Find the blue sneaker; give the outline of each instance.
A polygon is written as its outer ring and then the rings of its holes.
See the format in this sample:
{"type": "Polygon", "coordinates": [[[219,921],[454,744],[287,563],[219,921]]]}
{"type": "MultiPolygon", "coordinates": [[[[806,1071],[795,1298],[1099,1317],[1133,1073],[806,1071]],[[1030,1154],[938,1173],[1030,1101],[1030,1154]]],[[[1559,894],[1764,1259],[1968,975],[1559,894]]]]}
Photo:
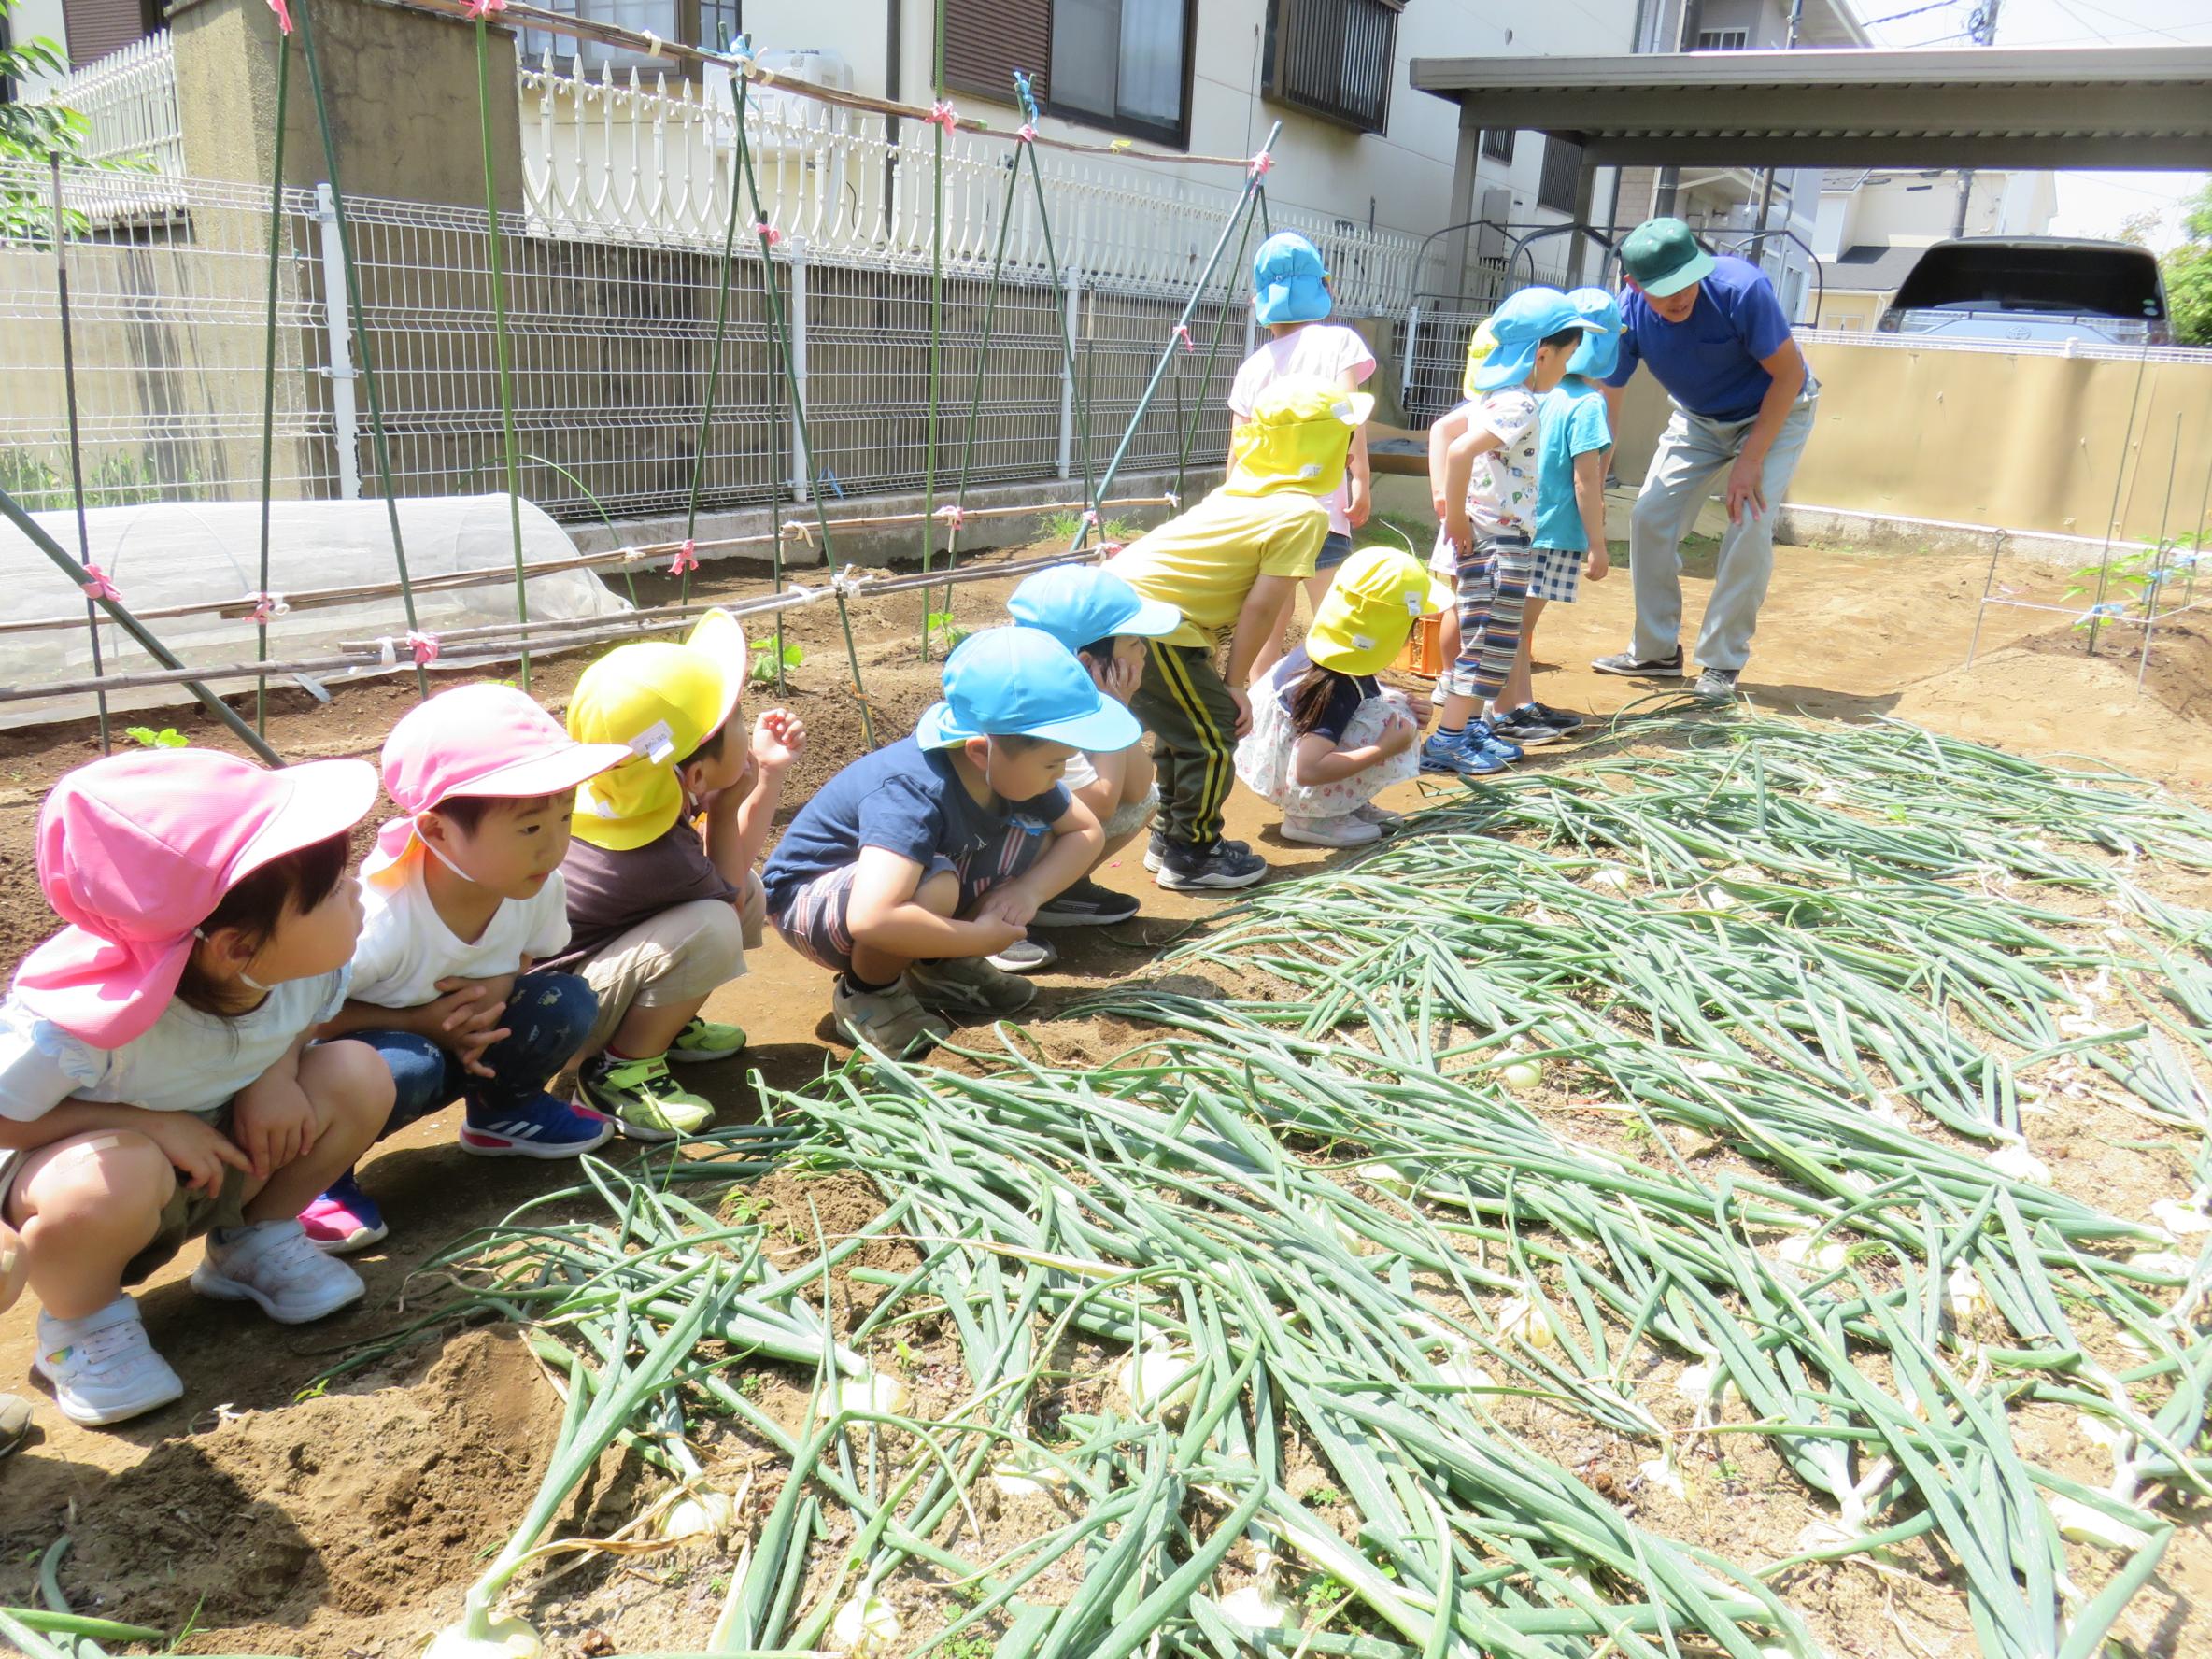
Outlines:
{"type": "Polygon", "coordinates": [[[603,1145],[615,1133],[614,1122],[596,1111],[563,1101],[542,1092],[524,1101],[492,1107],[469,1101],[459,1138],[462,1150],[481,1156],[521,1156],[547,1159],[574,1156],[603,1145]]]}
{"type": "Polygon", "coordinates": [[[1517,762],[1524,758],[1524,748],[1521,744],[1501,734],[1490,720],[1479,717],[1470,719],[1466,730],[1468,745],[1471,748],[1479,748],[1492,757],[1500,759],[1507,763],[1517,762]]]}
{"type": "Polygon", "coordinates": [[[385,1240],[390,1230],[376,1202],[362,1190],[352,1170],[348,1170],[302,1212],[298,1218],[309,1241],[328,1255],[346,1255],[385,1240]]]}
{"type": "Polygon", "coordinates": [[[1418,758],[1423,772],[1448,773],[1463,775],[1484,775],[1504,770],[1509,761],[1479,722],[1470,722],[1467,729],[1453,734],[1434,733],[1424,742],[1418,758]]]}

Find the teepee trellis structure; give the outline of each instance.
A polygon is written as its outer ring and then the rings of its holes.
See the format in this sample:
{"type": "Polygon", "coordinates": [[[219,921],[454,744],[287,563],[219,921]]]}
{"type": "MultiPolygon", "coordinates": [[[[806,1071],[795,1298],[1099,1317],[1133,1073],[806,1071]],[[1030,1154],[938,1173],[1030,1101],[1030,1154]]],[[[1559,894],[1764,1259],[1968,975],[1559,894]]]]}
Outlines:
{"type": "MultiPolygon", "coordinates": [[[[254,623],[254,660],[187,670],[117,595],[57,546],[3,489],[0,508],[162,666],[111,674],[95,659],[92,689],[184,684],[262,758],[281,764],[264,738],[270,676],[339,671],[390,659],[390,641],[344,642],[336,653],[293,662],[272,659],[271,617],[292,605],[398,596],[419,696],[430,695],[428,670],[450,645],[449,668],[518,654],[527,688],[532,653],[684,627],[702,607],[688,602],[700,548],[764,545],[773,569],[773,594],[743,610],[777,618],[774,678],[783,682],[785,611],[825,599],[838,607],[851,684],[868,743],[877,741],[850,617],[853,598],[920,589],[924,595],[921,654],[929,656],[929,591],[941,586],[949,616],[957,585],[1096,555],[1105,508],[1178,497],[1113,498],[1113,485],[1179,353],[1195,355],[1190,327],[1234,237],[1240,263],[1255,217],[1266,223],[1264,184],[1280,122],[1253,157],[1186,156],[1048,137],[1026,76],[1014,78],[1025,121],[1010,134],[961,117],[941,94],[929,108],[780,80],[776,91],[932,126],[928,417],[921,513],[830,518],[821,488],[806,489],[813,523],[783,518],[770,534],[700,540],[697,533],[709,438],[720,389],[742,214],[749,213],[780,406],[787,396],[798,454],[814,475],[816,452],[778,276],[780,235],[764,210],[744,115],[750,88],[775,78],[757,65],[748,36],[712,50],[512,0],[398,0],[411,8],[471,22],[475,35],[501,452],[514,555],[515,620],[433,636],[420,630],[415,593],[500,580],[475,570],[420,580],[411,575],[398,508],[390,439],[312,17],[318,0],[269,0],[277,21],[276,102],[262,362],[259,588],[238,601],[165,606],[156,616],[232,613],[254,623]],[[716,319],[685,500],[684,540],[526,565],[520,523],[520,461],[505,243],[498,202],[489,35],[494,21],[728,71],[736,106],[730,200],[716,272],[716,319]],[[362,385],[376,478],[386,503],[395,579],[277,600],[269,592],[281,277],[285,246],[284,146],[295,32],[313,99],[326,177],[321,204],[333,225],[348,318],[353,371],[362,385]],[[1091,459],[1088,363],[1078,364],[1069,273],[1062,267],[1040,149],[1127,162],[1240,168],[1245,179],[1153,366],[1111,460],[1096,472],[1091,459]],[[1006,272],[1008,238],[1026,173],[1043,248],[1063,372],[1081,419],[1082,487],[1078,530],[1065,553],[1019,567],[958,568],[959,533],[967,518],[1022,509],[970,509],[986,369],[1006,272]],[[957,474],[942,478],[945,138],[961,131],[1011,144],[957,474]],[[679,580],[678,603],[584,621],[532,622],[528,610],[530,574],[662,558],[679,580]],[[848,567],[816,588],[788,584],[782,546],[787,538],[816,540],[825,567],[838,573],[834,534],[841,524],[916,523],[921,568],[918,576],[863,577],[848,567]],[[245,677],[255,684],[255,722],[248,727],[207,685],[245,677]],[[941,531],[945,567],[935,568],[941,531]]],[[[1178,409],[1177,485],[1180,491],[1203,412],[1203,399],[1186,424],[1178,409]]],[[[1199,384],[1209,386],[1230,318],[1226,302],[1215,319],[1199,384]]],[[[68,690],[51,684],[0,688],[0,702],[68,690]]],[[[65,618],[0,622],[7,632],[62,624],[65,618]]]]}

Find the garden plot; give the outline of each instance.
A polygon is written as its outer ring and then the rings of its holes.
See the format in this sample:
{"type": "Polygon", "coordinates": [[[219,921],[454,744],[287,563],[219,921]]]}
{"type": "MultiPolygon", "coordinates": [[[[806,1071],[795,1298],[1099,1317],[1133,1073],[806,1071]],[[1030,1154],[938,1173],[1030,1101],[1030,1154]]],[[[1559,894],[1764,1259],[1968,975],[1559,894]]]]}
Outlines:
{"type": "Polygon", "coordinates": [[[424,1331],[489,1312],[523,1326],[567,1401],[542,1491],[435,1648],[439,1654],[520,1651],[534,1624],[552,1652],[1337,1654],[1985,1653],[2024,1656],[2185,1651],[2205,1633],[2181,1586],[2204,1569],[2202,1433],[2212,1355],[2203,1329],[2212,918],[2182,900],[2212,868],[2212,817],[2111,773],[2057,771],[1917,731],[1740,718],[1639,724],[1628,753],[1453,798],[1372,858],[1260,894],[1136,980],[944,1067],[856,1060],[680,1158],[589,1167],[588,1188],[534,1205],[452,1255],[460,1295],[422,1310],[424,1331]],[[637,1579],[639,1560],[696,1565],[695,1581],[637,1579]]]}

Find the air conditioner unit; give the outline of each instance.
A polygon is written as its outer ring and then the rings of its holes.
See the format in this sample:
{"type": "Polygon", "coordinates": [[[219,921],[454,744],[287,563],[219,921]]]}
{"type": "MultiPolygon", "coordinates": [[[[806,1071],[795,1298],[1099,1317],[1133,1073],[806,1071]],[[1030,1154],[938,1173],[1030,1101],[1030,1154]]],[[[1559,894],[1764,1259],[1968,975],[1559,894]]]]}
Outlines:
{"type": "MultiPolygon", "coordinates": [[[[815,101],[755,81],[748,90],[747,103],[759,119],[754,130],[759,155],[775,157],[799,149],[788,136],[795,129],[815,124],[815,101]]],[[[779,82],[798,82],[848,92],[855,86],[852,66],[840,53],[824,49],[762,50],[754,60],[758,67],[772,72],[779,82]]],[[[734,92],[730,72],[712,63],[703,68],[702,90],[710,106],[734,111],[734,92]]],[[[844,131],[846,113],[834,111],[830,130],[844,131]]],[[[725,145],[730,129],[724,128],[717,142],[725,145]]]]}

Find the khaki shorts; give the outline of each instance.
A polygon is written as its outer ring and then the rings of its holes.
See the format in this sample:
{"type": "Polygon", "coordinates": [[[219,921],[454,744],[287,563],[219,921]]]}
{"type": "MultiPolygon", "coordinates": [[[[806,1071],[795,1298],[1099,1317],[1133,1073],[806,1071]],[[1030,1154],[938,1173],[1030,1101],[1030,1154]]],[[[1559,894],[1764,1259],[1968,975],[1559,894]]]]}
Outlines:
{"type": "MultiPolygon", "coordinates": [[[[154,1236],[127,1261],[121,1277],[123,1286],[139,1284],[178,1255],[187,1242],[218,1227],[234,1227],[243,1225],[245,1172],[226,1165],[221,1188],[212,1196],[188,1186],[180,1172],[174,1192],[158,1215],[154,1236]]],[[[0,1216],[5,1216],[16,1178],[26,1161],[26,1155],[18,1154],[0,1159],[0,1216]]],[[[228,1136],[231,1128],[231,1105],[191,1114],[228,1136]]]]}
{"type": "Polygon", "coordinates": [[[700,999],[745,972],[744,952],[760,947],[764,940],[765,896],[757,873],[748,872],[737,901],[695,900],[658,913],[569,970],[584,978],[599,998],[599,1013],[583,1050],[588,1055],[603,1051],[631,1006],[662,1007],[700,999]]]}
{"type": "Polygon", "coordinates": [[[1116,809],[1101,826],[1107,841],[1133,833],[1149,824],[1156,814],[1159,803],[1159,791],[1156,782],[1143,798],[1136,801],[1125,803],[1116,809]]]}

